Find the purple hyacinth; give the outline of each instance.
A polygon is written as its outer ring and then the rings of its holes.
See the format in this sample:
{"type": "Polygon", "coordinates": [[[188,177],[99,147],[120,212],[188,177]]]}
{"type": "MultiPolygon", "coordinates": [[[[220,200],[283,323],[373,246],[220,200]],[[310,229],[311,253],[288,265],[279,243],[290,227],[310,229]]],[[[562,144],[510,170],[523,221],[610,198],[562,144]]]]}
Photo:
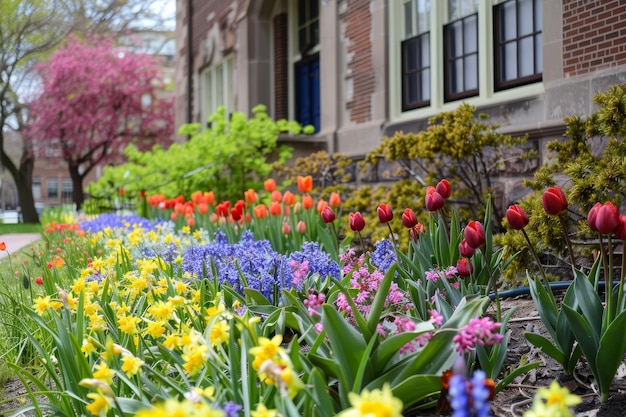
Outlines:
{"type": "Polygon", "coordinates": [[[397,260],[397,257],[392,242],[386,239],[384,239],[375,243],[375,247],[374,251],[371,256],[371,260],[372,264],[378,268],[381,272],[386,273],[397,260]]]}
{"type": "Polygon", "coordinates": [[[128,229],[132,230],[135,227],[139,227],[146,230],[154,230],[155,226],[147,219],[136,215],[130,215],[120,216],[110,213],[106,213],[100,215],[94,219],[85,221],[79,223],[79,227],[86,232],[96,233],[107,228],[116,229],[128,229]]]}

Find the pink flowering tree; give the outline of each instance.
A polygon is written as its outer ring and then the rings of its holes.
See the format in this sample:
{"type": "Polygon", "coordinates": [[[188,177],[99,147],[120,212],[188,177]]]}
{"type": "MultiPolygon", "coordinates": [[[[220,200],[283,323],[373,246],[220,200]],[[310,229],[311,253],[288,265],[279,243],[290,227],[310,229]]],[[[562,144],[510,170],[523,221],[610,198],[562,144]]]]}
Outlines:
{"type": "Polygon", "coordinates": [[[89,38],[86,42],[70,36],[64,47],[55,52],[48,61],[37,67],[42,81],[41,93],[31,106],[29,122],[25,138],[32,143],[37,157],[59,157],[66,161],[73,184],[74,202],[79,210],[85,199],[83,181],[93,168],[100,164],[121,162],[122,150],[130,143],[134,143],[139,149],[146,150],[157,144],[167,145],[171,142],[174,131],[173,94],[167,93],[161,75],[161,68],[156,58],[146,54],[135,54],[115,46],[112,40],[89,38]]]}

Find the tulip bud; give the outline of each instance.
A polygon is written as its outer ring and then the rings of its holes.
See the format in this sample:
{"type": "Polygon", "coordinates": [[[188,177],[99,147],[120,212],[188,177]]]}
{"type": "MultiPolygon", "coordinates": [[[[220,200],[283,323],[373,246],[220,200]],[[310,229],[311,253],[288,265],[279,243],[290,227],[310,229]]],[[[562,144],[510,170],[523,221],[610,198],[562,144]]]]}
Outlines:
{"type": "Polygon", "coordinates": [[[297,225],[297,229],[296,229],[299,234],[305,234],[307,229],[306,224],[304,221],[299,221],[297,225]]]}
{"type": "Polygon", "coordinates": [[[621,240],[626,241],[626,215],[620,215],[619,218],[619,224],[618,228],[614,231],[616,237],[621,240]]]}
{"type": "Polygon", "coordinates": [[[544,193],[542,197],[542,205],[547,214],[553,215],[557,215],[568,208],[568,203],[564,193],[560,187],[556,186],[547,189],[544,193]]]}
{"type": "Polygon", "coordinates": [[[460,258],[457,262],[456,268],[459,276],[465,278],[465,277],[469,277],[473,271],[473,266],[472,261],[466,258],[460,258]]]}
{"type": "Polygon", "coordinates": [[[335,192],[333,192],[330,194],[329,201],[329,205],[332,207],[337,207],[341,205],[341,198],[339,194],[335,192]]]}
{"type": "Polygon", "coordinates": [[[451,190],[449,181],[446,179],[442,179],[436,186],[436,191],[441,195],[443,199],[445,199],[449,198],[451,194],[451,190]]]}
{"type": "Polygon", "coordinates": [[[361,213],[359,212],[355,212],[357,213],[349,213],[349,223],[351,230],[356,231],[354,232],[359,232],[363,230],[365,226],[365,221],[361,213]]]}
{"type": "Polygon", "coordinates": [[[521,230],[529,223],[529,219],[527,215],[524,210],[520,206],[516,204],[517,205],[512,205],[507,209],[506,214],[507,221],[512,229],[517,230],[521,230]]]}
{"type": "Polygon", "coordinates": [[[429,186],[426,192],[425,205],[428,211],[433,212],[437,211],[443,207],[445,203],[443,198],[441,194],[436,191],[435,187],[429,186]]]}
{"type": "Polygon", "coordinates": [[[298,191],[301,193],[307,193],[311,191],[313,185],[312,176],[297,176],[297,181],[298,191]]]}
{"type": "Polygon", "coordinates": [[[387,204],[383,203],[378,206],[377,211],[378,216],[381,223],[386,223],[390,222],[393,218],[393,213],[391,207],[387,204]]]}
{"type": "Polygon", "coordinates": [[[325,206],[322,211],[321,214],[322,220],[326,223],[333,223],[336,218],[336,216],[334,212],[330,206],[325,206]]]}
{"type": "Polygon", "coordinates": [[[274,179],[268,179],[264,181],[264,188],[266,192],[271,193],[276,190],[276,183],[274,179]]]}
{"type": "Polygon", "coordinates": [[[485,238],[484,229],[481,223],[477,221],[471,220],[465,228],[464,233],[464,238],[466,241],[468,246],[472,248],[477,249],[482,246],[486,242],[485,238]]]}
{"type": "Polygon", "coordinates": [[[473,256],[475,249],[467,244],[467,242],[464,238],[459,245],[459,249],[461,256],[465,258],[469,258],[473,256]]]}
{"type": "Polygon", "coordinates": [[[282,224],[282,233],[285,234],[289,234],[291,233],[291,229],[290,225],[286,222],[282,224]]]}
{"type": "Polygon", "coordinates": [[[402,216],[402,222],[405,227],[411,229],[417,225],[418,221],[415,214],[412,209],[408,208],[406,208],[403,213],[402,216]]]}
{"type": "Polygon", "coordinates": [[[619,213],[617,207],[608,201],[603,204],[597,203],[590,211],[588,217],[588,223],[591,229],[597,231],[602,234],[609,234],[614,232],[620,225],[619,213]]]}

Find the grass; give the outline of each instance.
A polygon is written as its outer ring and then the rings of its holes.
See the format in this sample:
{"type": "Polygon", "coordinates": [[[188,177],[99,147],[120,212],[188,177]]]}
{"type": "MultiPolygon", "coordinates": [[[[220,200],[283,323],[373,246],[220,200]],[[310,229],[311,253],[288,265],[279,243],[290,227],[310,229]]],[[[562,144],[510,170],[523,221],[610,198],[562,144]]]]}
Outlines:
{"type": "Polygon", "coordinates": [[[42,233],[43,229],[42,225],[38,223],[28,223],[6,224],[0,223],[0,235],[4,234],[19,233],[42,233]]]}

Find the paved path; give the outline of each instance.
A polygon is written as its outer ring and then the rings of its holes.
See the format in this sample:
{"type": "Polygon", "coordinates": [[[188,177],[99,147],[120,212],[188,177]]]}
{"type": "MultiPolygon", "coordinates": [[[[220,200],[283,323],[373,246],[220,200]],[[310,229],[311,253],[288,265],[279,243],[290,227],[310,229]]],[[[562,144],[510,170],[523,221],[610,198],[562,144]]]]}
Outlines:
{"type": "Polygon", "coordinates": [[[8,234],[0,235],[0,242],[4,242],[6,245],[6,251],[0,251],[0,258],[4,258],[10,253],[12,254],[17,252],[18,250],[31,244],[41,239],[41,234],[37,233],[21,233],[17,234],[8,234]]]}

